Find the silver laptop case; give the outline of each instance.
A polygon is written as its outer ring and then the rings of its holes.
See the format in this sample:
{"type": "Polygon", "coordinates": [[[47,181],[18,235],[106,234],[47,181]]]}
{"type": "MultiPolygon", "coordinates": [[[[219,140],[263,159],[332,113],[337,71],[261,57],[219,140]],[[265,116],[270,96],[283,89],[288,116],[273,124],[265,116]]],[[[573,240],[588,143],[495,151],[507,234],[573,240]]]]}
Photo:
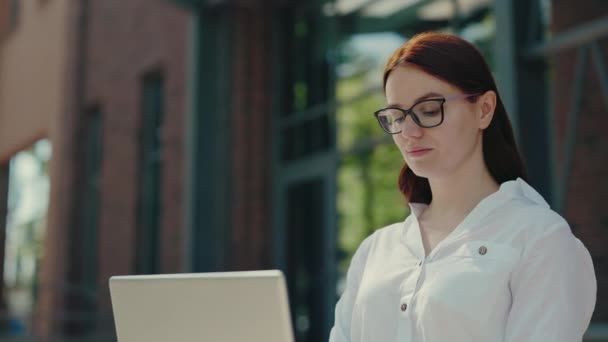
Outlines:
{"type": "Polygon", "coordinates": [[[198,341],[221,342],[294,342],[285,280],[282,272],[275,270],[262,271],[132,276],[115,276],[110,278],[110,291],[118,342],[185,342],[198,341]]]}

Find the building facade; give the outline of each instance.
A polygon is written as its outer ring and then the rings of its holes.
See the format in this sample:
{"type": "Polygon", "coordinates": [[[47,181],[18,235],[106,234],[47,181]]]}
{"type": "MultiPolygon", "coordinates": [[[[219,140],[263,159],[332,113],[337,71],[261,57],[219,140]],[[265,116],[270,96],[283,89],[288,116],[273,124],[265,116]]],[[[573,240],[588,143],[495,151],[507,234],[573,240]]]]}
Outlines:
{"type": "Polygon", "coordinates": [[[570,223],[574,232],[592,252],[598,278],[598,302],[588,340],[608,340],[603,334],[608,313],[605,256],[608,222],[601,203],[608,196],[606,138],[600,131],[608,117],[607,10],[601,1],[452,1],[425,0],[413,3],[388,1],[206,0],[65,0],[26,1],[2,0],[0,63],[0,228],[6,224],[10,159],[42,137],[53,145],[48,177],[51,183],[44,250],[38,278],[36,309],[32,317],[32,333],[43,338],[115,340],[107,279],[112,275],[243,270],[281,268],[286,274],[298,342],[325,340],[333,323],[333,308],[343,285],[344,272],[354,249],[365,235],[408,214],[395,186],[401,157],[373,121],[372,111],[384,101],[380,81],[384,59],[409,36],[423,30],[440,29],[456,33],[476,43],[491,63],[530,171],[530,181],[570,223]]]}

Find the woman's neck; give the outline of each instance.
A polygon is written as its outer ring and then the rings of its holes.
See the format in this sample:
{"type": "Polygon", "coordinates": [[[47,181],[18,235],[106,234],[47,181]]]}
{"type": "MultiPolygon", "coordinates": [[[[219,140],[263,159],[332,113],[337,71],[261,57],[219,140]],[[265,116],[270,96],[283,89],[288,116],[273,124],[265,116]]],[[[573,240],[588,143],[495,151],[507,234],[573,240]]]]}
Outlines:
{"type": "Polygon", "coordinates": [[[465,217],[482,200],[499,189],[499,185],[493,178],[485,166],[481,167],[476,167],[469,170],[463,169],[459,173],[454,173],[447,177],[439,179],[429,179],[429,182],[432,194],[432,200],[424,213],[426,218],[446,218],[465,217]]]}

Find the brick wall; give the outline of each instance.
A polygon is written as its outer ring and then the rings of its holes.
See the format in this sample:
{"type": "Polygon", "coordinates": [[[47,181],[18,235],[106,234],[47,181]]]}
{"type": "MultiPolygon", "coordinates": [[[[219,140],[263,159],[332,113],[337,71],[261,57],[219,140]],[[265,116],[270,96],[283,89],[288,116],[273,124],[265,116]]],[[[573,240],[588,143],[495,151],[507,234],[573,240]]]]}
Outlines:
{"type": "MultiPolygon", "coordinates": [[[[68,12],[70,44],[69,62],[70,67],[66,90],[66,120],[51,123],[61,138],[53,147],[53,162],[65,171],[57,171],[52,186],[51,200],[54,204],[73,201],[78,198],[77,172],[81,172],[82,160],[73,159],[80,144],[78,130],[82,128],[87,109],[98,106],[102,111],[103,149],[100,184],[101,190],[97,244],[98,256],[97,270],[100,329],[113,330],[108,283],[110,275],[134,273],[135,241],[138,201],[139,140],[141,123],[141,78],[148,72],[161,69],[165,78],[165,108],[162,140],[164,148],[162,178],[161,273],[182,272],[183,216],[183,183],[185,156],[185,118],[187,107],[187,74],[190,39],[190,13],[166,0],[89,0],[84,57],[78,53],[78,19],[82,2],[70,1],[71,6],[68,12]],[[79,77],[85,77],[82,91],[77,90],[79,77]],[[78,63],[84,62],[83,74],[79,75],[78,63]]],[[[45,336],[60,334],[61,327],[58,323],[65,307],[66,270],[75,262],[65,250],[71,240],[68,229],[56,229],[48,239],[41,278],[44,284],[57,284],[65,289],[46,287],[41,291],[37,317],[38,335],[45,336]]],[[[73,225],[75,205],[52,206],[49,210],[49,219],[54,222],[62,218],[55,226],[73,225]]]]}
{"type": "Polygon", "coordinates": [[[234,12],[235,18],[235,29],[233,79],[233,88],[234,96],[232,122],[232,199],[232,238],[230,248],[232,256],[231,268],[240,270],[265,268],[270,265],[271,250],[270,181],[272,161],[271,156],[271,90],[272,56],[271,6],[258,3],[254,5],[237,7],[234,12]]]}
{"type": "MultiPolygon", "coordinates": [[[[594,259],[598,281],[598,299],[594,319],[598,321],[608,321],[608,212],[605,205],[608,201],[608,146],[608,137],[605,133],[605,127],[608,127],[608,105],[603,98],[595,66],[591,59],[587,59],[583,96],[579,112],[573,163],[567,189],[565,214],[572,227],[574,232],[589,249],[594,259]]],[[[576,50],[568,50],[551,59],[552,65],[552,81],[558,144],[558,154],[561,158],[565,141],[566,115],[572,105],[572,97],[575,74],[576,50]]],[[[599,18],[608,14],[608,7],[603,0],[580,1],[572,0],[553,1],[552,10],[552,29],[554,33],[576,27],[590,20],[599,18]]],[[[608,36],[599,41],[604,56],[608,56],[608,36]]],[[[608,68],[608,60],[604,60],[605,64],[608,68]]]]}
{"type": "Polygon", "coordinates": [[[9,0],[0,0],[0,39],[2,39],[8,34],[9,24],[9,0]]]}
{"type": "Polygon", "coordinates": [[[103,114],[103,151],[101,187],[102,191],[99,245],[99,273],[100,303],[105,309],[109,309],[109,298],[107,290],[107,279],[112,275],[133,273],[138,200],[138,182],[139,138],[141,123],[140,107],[141,79],[144,74],[157,69],[163,71],[165,78],[165,97],[164,130],[162,140],[164,145],[162,179],[162,195],[161,272],[166,273],[181,271],[183,219],[183,186],[185,147],[185,126],[188,58],[187,54],[190,41],[188,12],[164,0],[105,0],[91,2],[86,69],[86,106],[99,105],[103,114]]]}
{"type": "MultiPolygon", "coordinates": [[[[101,201],[98,246],[98,300],[102,329],[112,329],[108,280],[111,275],[133,273],[138,202],[138,167],[139,153],[141,77],[149,71],[163,70],[166,81],[166,100],[165,129],[163,133],[164,153],[162,216],[162,273],[182,272],[185,241],[183,216],[184,212],[185,138],[189,66],[190,32],[190,13],[166,0],[91,0],[89,5],[84,70],[84,99],[78,112],[75,125],[59,129],[76,137],[74,130],[82,126],[87,108],[99,107],[102,113],[103,149],[101,180],[101,201]]],[[[272,8],[263,1],[234,4],[228,8],[234,20],[233,40],[225,43],[233,55],[232,91],[231,166],[232,193],[230,237],[227,248],[230,269],[255,269],[268,267],[271,263],[271,214],[270,210],[271,130],[272,8]]],[[[52,260],[46,260],[45,282],[61,282],[62,272],[53,277],[50,269],[63,270],[70,261],[59,257],[67,254],[49,250],[52,260]]],[[[39,321],[50,322],[63,301],[49,294],[42,299],[39,321]]],[[[55,243],[49,243],[52,249],[65,248],[70,237],[67,229],[62,237],[54,237],[55,243]]],[[[79,190],[74,181],[66,180],[65,184],[54,188],[74,192],[79,190]]],[[[79,160],[66,159],[61,164],[71,165],[80,173],[79,160]]],[[[65,147],[71,151],[59,155],[73,155],[75,146],[81,141],[65,147]]],[[[70,18],[75,21],[78,11],[72,8],[70,18]]],[[[45,336],[53,329],[52,325],[43,330],[45,336]]],[[[79,26],[72,24],[72,37],[79,26]]],[[[77,78],[72,69],[72,86],[77,78]]]]}

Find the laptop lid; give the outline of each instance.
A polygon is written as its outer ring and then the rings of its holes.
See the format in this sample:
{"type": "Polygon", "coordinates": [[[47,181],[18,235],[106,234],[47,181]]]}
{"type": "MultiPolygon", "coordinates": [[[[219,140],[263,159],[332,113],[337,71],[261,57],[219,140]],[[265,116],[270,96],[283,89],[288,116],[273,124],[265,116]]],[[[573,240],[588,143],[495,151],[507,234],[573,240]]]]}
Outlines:
{"type": "Polygon", "coordinates": [[[118,342],[184,342],[199,341],[222,342],[294,342],[285,281],[282,271],[274,270],[262,271],[229,272],[157,275],[124,276],[114,276],[110,278],[110,291],[118,342]]]}

